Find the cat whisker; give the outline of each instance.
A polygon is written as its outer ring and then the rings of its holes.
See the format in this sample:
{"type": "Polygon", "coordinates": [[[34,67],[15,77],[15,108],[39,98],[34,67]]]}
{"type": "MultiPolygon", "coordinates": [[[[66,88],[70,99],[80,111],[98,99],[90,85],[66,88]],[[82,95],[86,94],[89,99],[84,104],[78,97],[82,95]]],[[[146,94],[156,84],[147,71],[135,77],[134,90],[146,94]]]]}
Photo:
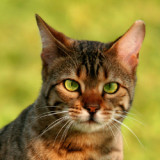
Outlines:
{"type": "Polygon", "coordinates": [[[56,112],[54,111],[49,111],[51,112],[47,112],[35,118],[37,119],[34,120],[39,120],[40,119],[48,116],[52,116],[57,114],[61,114],[69,112],[67,111],[56,112]]]}
{"type": "MultiPolygon", "coordinates": [[[[112,123],[113,127],[115,127],[120,133],[121,131],[120,129],[116,124],[112,123]]],[[[122,133],[122,136],[127,146],[128,146],[127,140],[126,139],[124,135],[122,133]]]]}
{"type": "Polygon", "coordinates": [[[141,113],[135,108],[130,109],[134,112],[136,112],[134,113],[140,116],[143,116],[142,113],[141,113]]]}
{"type": "Polygon", "coordinates": [[[62,130],[71,120],[69,119],[61,128],[57,134],[54,140],[53,145],[54,146],[57,139],[59,135],[62,130]]]}
{"type": "Polygon", "coordinates": [[[131,113],[126,111],[114,110],[113,111],[107,110],[108,113],[114,113],[112,112],[123,114],[127,115],[126,114],[136,115],[137,114],[131,113]]]}
{"type": "MultiPolygon", "coordinates": [[[[132,107],[132,111],[133,109],[138,113],[135,113],[127,112],[128,115],[131,116],[129,115],[138,117],[142,119],[144,118],[142,118],[143,116],[143,115],[133,108],[132,107]]],[[[143,125],[145,125],[144,122],[143,125]]],[[[134,117],[132,117],[132,118],[133,118],[134,117]]]]}
{"type": "Polygon", "coordinates": [[[63,107],[61,106],[44,106],[42,107],[36,107],[36,109],[47,108],[54,108],[63,107]]]}
{"type": "Polygon", "coordinates": [[[140,140],[134,132],[126,125],[114,118],[112,118],[112,120],[123,126],[129,130],[135,137],[143,148],[144,148],[144,146],[140,140]]]}
{"type": "MultiPolygon", "coordinates": [[[[109,124],[106,126],[108,126],[114,138],[116,138],[115,134],[114,133],[111,126],[109,124]]],[[[116,140],[117,142],[117,139],[116,140]]]]}
{"type": "Polygon", "coordinates": [[[134,113],[128,112],[126,111],[122,111],[125,113],[133,115],[137,115],[134,113]]]}
{"type": "Polygon", "coordinates": [[[49,125],[38,137],[40,137],[46,133],[46,132],[50,130],[57,125],[70,117],[66,116],[61,118],[60,118],[56,120],[49,125]]]}
{"type": "MultiPolygon", "coordinates": [[[[34,142],[34,140],[38,139],[48,131],[57,125],[62,122],[66,119],[68,119],[68,116],[66,116],[61,118],[60,118],[51,123],[40,135],[32,139],[31,138],[31,143],[26,147],[32,146],[32,145],[34,142]]],[[[39,155],[37,150],[32,151],[38,154],[37,155],[39,158],[39,155]]],[[[36,146],[35,150],[37,148],[36,146]]],[[[41,159],[40,157],[39,159],[41,159]]]]}
{"type": "Polygon", "coordinates": [[[40,115],[40,117],[46,115],[51,116],[49,115],[54,115],[58,114],[67,113],[69,111],[59,111],[61,112],[55,111],[51,111],[44,113],[40,115]]]}
{"type": "Polygon", "coordinates": [[[127,118],[135,121],[141,124],[141,125],[145,126],[146,125],[142,122],[132,117],[128,116],[127,118]]]}
{"type": "Polygon", "coordinates": [[[134,113],[133,113],[125,111],[116,111],[116,112],[124,114],[130,114],[128,115],[138,116],[134,113]]]}
{"type": "Polygon", "coordinates": [[[71,120],[70,122],[64,131],[60,141],[60,144],[63,139],[65,140],[66,137],[69,130],[69,129],[74,122],[74,121],[71,120]]]}
{"type": "Polygon", "coordinates": [[[36,122],[34,121],[37,121],[41,119],[46,117],[51,116],[58,114],[61,114],[69,112],[67,111],[57,112],[51,111],[46,113],[45,113],[40,116],[35,117],[31,123],[30,124],[30,125],[34,123],[36,122]],[[52,112],[54,113],[51,113],[52,112]]]}
{"type": "Polygon", "coordinates": [[[130,119],[128,120],[133,120],[144,126],[145,124],[138,120],[130,116],[117,114],[113,114],[119,116],[123,118],[130,119]]]}

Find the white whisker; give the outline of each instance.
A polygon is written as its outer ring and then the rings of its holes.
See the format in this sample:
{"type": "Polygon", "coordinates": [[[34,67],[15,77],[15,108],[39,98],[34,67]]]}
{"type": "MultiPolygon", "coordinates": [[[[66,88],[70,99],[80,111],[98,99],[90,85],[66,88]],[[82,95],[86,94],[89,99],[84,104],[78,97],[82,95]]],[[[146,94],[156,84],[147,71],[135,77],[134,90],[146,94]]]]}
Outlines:
{"type": "Polygon", "coordinates": [[[60,118],[56,120],[49,125],[38,137],[40,137],[48,131],[50,130],[57,125],[63,121],[69,118],[70,117],[67,116],[60,118]]]}
{"type": "Polygon", "coordinates": [[[116,115],[121,117],[124,118],[131,120],[133,120],[141,124],[141,125],[145,125],[145,124],[138,120],[130,116],[125,115],[115,114],[116,115]]]}
{"type": "Polygon", "coordinates": [[[61,106],[44,106],[42,107],[36,107],[36,109],[47,108],[54,108],[63,107],[61,106]]]}
{"type": "Polygon", "coordinates": [[[41,107],[36,107],[36,109],[45,108],[56,108],[58,106],[45,106],[41,107]]]}
{"type": "Polygon", "coordinates": [[[61,128],[57,134],[54,140],[53,145],[53,147],[59,135],[62,130],[71,120],[68,120],[61,128]]]}
{"type": "Polygon", "coordinates": [[[108,123],[109,129],[110,127],[111,132],[113,135],[113,136],[116,140],[117,142],[117,139],[110,125],[108,123]]]}
{"type": "Polygon", "coordinates": [[[135,133],[126,125],[114,118],[111,119],[113,120],[121,125],[122,125],[130,131],[136,138],[143,148],[144,148],[144,146],[139,139],[135,133]]]}
{"type": "Polygon", "coordinates": [[[117,111],[115,112],[117,112],[125,114],[127,114],[135,116],[137,115],[134,113],[129,112],[125,111],[119,111],[121,110],[117,111]]]}
{"type": "Polygon", "coordinates": [[[61,114],[66,113],[69,111],[65,111],[57,112],[52,111],[44,113],[37,117],[36,117],[35,121],[36,120],[49,116],[52,116],[57,114],[61,114]]]}
{"type": "Polygon", "coordinates": [[[55,111],[51,111],[44,113],[39,116],[48,115],[48,116],[52,115],[64,113],[67,113],[69,111],[63,111],[59,112],[55,111]]]}
{"type": "Polygon", "coordinates": [[[138,113],[139,116],[143,116],[142,113],[141,113],[136,109],[134,107],[131,109],[134,113],[135,111],[137,115],[138,113]]]}
{"type": "MultiPolygon", "coordinates": [[[[120,132],[121,132],[120,128],[115,124],[113,122],[112,125],[120,132]]],[[[128,144],[126,139],[124,135],[121,133],[124,140],[128,148],[128,144]]]]}
{"type": "Polygon", "coordinates": [[[144,126],[145,126],[145,124],[138,120],[132,117],[127,116],[128,119],[131,119],[139,123],[144,126]]]}
{"type": "Polygon", "coordinates": [[[70,122],[64,131],[60,141],[60,144],[63,139],[65,140],[66,137],[69,129],[74,122],[75,121],[70,121],[70,122]]]}

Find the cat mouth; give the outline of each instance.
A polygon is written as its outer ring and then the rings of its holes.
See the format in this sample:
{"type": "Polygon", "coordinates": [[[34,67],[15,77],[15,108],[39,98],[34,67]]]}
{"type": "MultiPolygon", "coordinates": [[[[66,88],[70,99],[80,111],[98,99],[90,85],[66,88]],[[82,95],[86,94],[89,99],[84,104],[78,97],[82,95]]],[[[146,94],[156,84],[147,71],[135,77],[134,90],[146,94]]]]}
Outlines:
{"type": "Polygon", "coordinates": [[[94,125],[92,126],[99,124],[95,121],[93,120],[89,120],[84,122],[83,123],[83,124],[89,126],[87,125],[91,126],[94,125]]]}
{"type": "Polygon", "coordinates": [[[85,123],[92,124],[97,124],[97,122],[93,120],[90,120],[85,123]]]}
{"type": "Polygon", "coordinates": [[[93,117],[94,116],[90,116],[90,119],[84,123],[89,124],[97,124],[99,123],[95,121],[93,117]]]}

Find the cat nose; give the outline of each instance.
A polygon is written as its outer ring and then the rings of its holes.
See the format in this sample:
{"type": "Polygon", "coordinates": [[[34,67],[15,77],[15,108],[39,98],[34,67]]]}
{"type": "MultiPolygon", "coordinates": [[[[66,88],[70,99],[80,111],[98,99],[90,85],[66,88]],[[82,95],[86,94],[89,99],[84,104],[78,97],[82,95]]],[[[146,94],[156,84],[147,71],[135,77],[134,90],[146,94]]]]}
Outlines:
{"type": "Polygon", "coordinates": [[[94,104],[92,105],[85,105],[84,108],[88,110],[89,113],[93,113],[97,112],[98,109],[99,111],[100,107],[97,103],[96,105],[94,104]]]}

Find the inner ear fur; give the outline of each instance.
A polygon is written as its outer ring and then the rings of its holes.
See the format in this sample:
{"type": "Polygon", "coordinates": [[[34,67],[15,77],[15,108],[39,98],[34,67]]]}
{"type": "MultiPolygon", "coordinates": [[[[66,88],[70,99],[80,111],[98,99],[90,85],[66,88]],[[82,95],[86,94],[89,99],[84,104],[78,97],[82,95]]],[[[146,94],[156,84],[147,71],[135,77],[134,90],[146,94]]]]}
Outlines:
{"type": "Polygon", "coordinates": [[[40,33],[42,45],[42,51],[41,55],[43,63],[48,65],[53,62],[53,60],[61,56],[64,56],[65,54],[65,53],[69,52],[70,48],[72,48],[72,46],[74,42],[74,40],[66,36],[62,33],[57,31],[48,25],[40,16],[36,14],[36,19],[37,23],[40,33]]]}
{"type": "Polygon", "coordinates": [[[112,53],[114,52],[118,61],[122,63],[128,70],[132,70],[135,69],[138,64],[138,60],[139,54],[140,49],[145,36],[145,25],[143,21],[139,20],[135,22],[124,35],[117,39],[110,49],[107,52],[107,54],[109,54],[108,52],[112,53]]]}

